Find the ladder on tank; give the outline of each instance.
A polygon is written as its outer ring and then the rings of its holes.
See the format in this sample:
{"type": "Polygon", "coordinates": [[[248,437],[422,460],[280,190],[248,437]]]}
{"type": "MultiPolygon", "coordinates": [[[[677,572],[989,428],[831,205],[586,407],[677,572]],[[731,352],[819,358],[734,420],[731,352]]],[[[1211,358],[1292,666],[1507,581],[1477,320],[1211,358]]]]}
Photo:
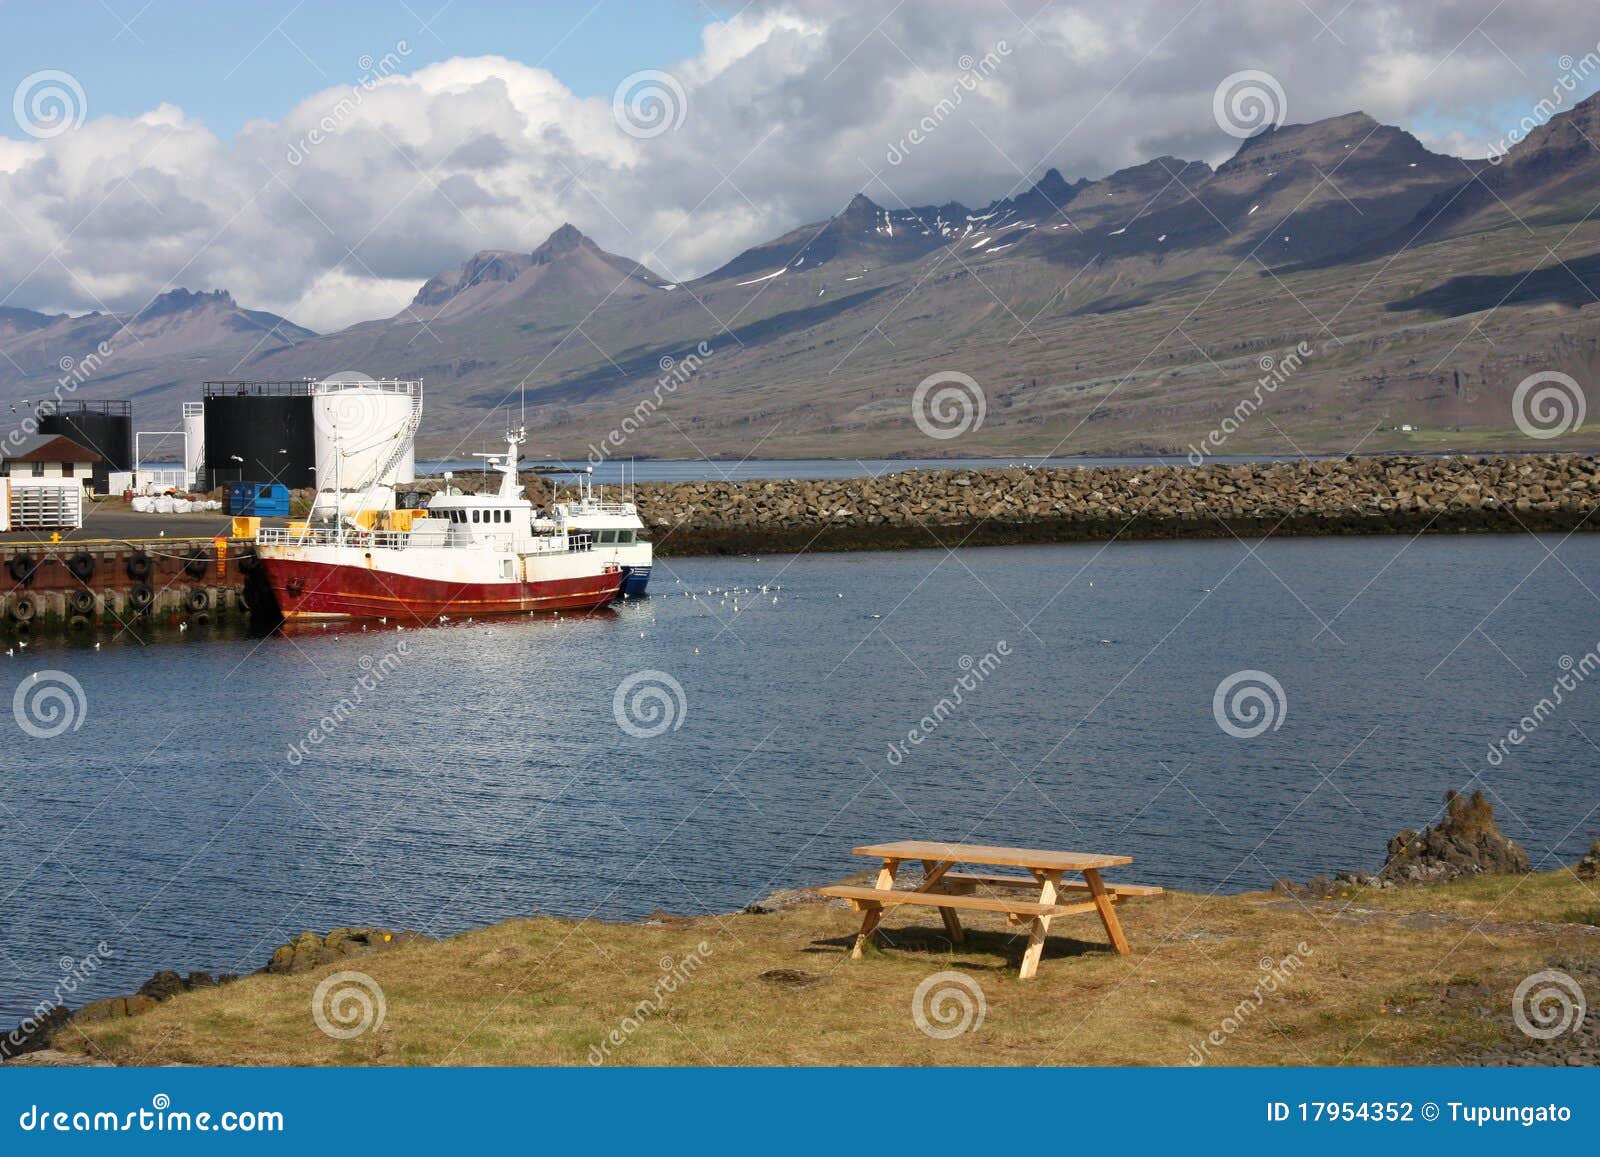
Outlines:
{"type": "Polygon", "coordinates": [[[423,381],[419,379],[411,384],[415,387],[408,391],[410,398],[409,413],[403,425],[395,432],[392,448],[377,465],[351,489],[366,494],[379,485],[396,469],[413,443],[419,429],[423,406],[423,381]]]}
{"type": "MultiPolygon", "coordinates": [[[[202,475],[206,474],[204,436],[204,404],[199,402],[184,402],[181,407],[185,439],[185,456],[186,460],[184,464],[185,486],[197,490],[201,488],[202,475]],[[189,418],[200,418],[200,438],[196,446],[191,447],[188,443],[189,418]],[[192,461],[196,464],[191,474],[188,464],[192,461]]],[[[136,476],[134,482],[137,488],[138,480],[136,476]]]]}

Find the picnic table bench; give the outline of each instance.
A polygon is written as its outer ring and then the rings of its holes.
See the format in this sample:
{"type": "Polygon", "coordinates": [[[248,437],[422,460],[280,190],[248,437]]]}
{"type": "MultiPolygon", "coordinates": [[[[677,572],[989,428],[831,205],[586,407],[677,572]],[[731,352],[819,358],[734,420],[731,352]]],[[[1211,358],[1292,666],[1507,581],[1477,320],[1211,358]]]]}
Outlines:
{"type": "Polygon", "coordinates": [[[848,901],[865,916],[850,956],[860,958],[888,908],[907,905],[937,907],[953,944],[965,942],[958,914],[964,910],[1004,914],[1010,924],[1029,926],[1029,940],[1022,959],[1020,979],[1035,976],[1050,923],[1055,917],[1097,912],[1117,953],[1130,952],[1113,905],[1121,899],[1159,895],[1161,887],[1103,882],[1100,869],[1132,863],[1131,857],[924,841],[899,841],[853,848],[852,854],[882,859],[876,886],[830,885],[817,889],[821,894],[848,901]],[[920,861],[924,874],[921,883],[911,890],[894,888],[898,869],[904,861],[920,861]],[[1029,875],[952,871],[957,864],[1023,868],[1029,875]],[[1034,895],[1032,899],[978,894],[980,888],[1034,895]],[[1082,880],[1063,880],[1068,873],[1080,876],[1082,880]]]}

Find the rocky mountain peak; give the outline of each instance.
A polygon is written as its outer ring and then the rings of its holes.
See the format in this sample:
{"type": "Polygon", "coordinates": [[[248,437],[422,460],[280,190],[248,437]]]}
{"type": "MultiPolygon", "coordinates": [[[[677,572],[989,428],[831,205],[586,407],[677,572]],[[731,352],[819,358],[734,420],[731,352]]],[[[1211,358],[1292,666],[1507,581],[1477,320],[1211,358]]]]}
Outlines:
{"type": "Polygon", "coordinates": [[[570,223],[563,223],[540,245],[532,252],[533,264],[543,264],[586,246],[592,247],[593,243],[578,229],[570,223]]]}
{"type": "Polygon", "coordinates": [[[236,304],[229,291],[223,290],[192,292],[184,288],[177,288],[158,296],[135,315],[142,320],[175,315],[216,306],[236,308],[236,304]]]}

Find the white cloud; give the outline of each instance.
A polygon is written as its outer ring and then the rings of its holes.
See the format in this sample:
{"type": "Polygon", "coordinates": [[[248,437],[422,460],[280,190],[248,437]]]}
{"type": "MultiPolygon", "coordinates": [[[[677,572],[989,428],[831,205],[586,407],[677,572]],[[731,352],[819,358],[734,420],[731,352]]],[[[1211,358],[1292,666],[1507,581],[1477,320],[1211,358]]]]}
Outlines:
{"type": "Polygon", "coordinates": [[[318,330],[393,313],[421,281],[483,248],[529,249],[569,219],[610,249],[651,262],[676,281],[705,272],[747,246],[837,210],[859,188],[885,204],[989,200],[1032,182],[1046,165],[1090,177],[1163,153],[1215,160],[1234,146],[1212,121],[1212,90],[1226,74],[1262,68],[1282,80],[1294,122],[1361,109],[1392,123],[1424,122],[1433,138],[1470,151],[1473,137],[1549,90],[1562,52],[1580,56],[1594,46],[1591,0],[1529,0],[1491,12],[1478,0],[1355,0],[1325,30],[1306,8],[1270,0],[1218,0],[1198,8],[1156,0],[1124,0],[1109,9],[1097,0],[925,0],[890,10],[852,0],[757,1],[738,15],[707,26],[695,59],[664,63],[688,99],[682,127],[645,140],[621,132],[607,96],[579,98],[549,71],[499,57],[455,59],[406,72],[402,53],[384,80],[351,81],[310,96],[279,121],[255,120],[225,143],[188,111],[164,104],[137,118],[97,117],[52,140],[0,141],[0,294],[7,306],[133,309],[168,287],[229,288],[243,305],[277,309],[318,330]],[[991,75],[900,164],[887,164],[887,150],[958,84],[964,57],[981,58],[1003,41],[1009,49],[991,75]]]}

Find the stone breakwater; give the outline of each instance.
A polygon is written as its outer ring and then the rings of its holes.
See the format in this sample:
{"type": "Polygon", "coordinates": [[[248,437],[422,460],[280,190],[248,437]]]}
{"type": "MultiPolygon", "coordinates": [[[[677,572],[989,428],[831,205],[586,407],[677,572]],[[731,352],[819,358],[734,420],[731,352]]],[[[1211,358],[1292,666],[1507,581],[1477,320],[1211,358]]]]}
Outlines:
{"type": "Polygon", "coordinates": [[[1422,532],[1600,530],[1600,456],[1529,455],[1484,457],[1375,457],[1236,465],[925,471],[907,471],[873,479],[721,481],[641,484],[634,495],[659,552],[665,555],[934,547],[1135,538],[1196,538],[1262,535],[1411,534],[1422,532]]]}

